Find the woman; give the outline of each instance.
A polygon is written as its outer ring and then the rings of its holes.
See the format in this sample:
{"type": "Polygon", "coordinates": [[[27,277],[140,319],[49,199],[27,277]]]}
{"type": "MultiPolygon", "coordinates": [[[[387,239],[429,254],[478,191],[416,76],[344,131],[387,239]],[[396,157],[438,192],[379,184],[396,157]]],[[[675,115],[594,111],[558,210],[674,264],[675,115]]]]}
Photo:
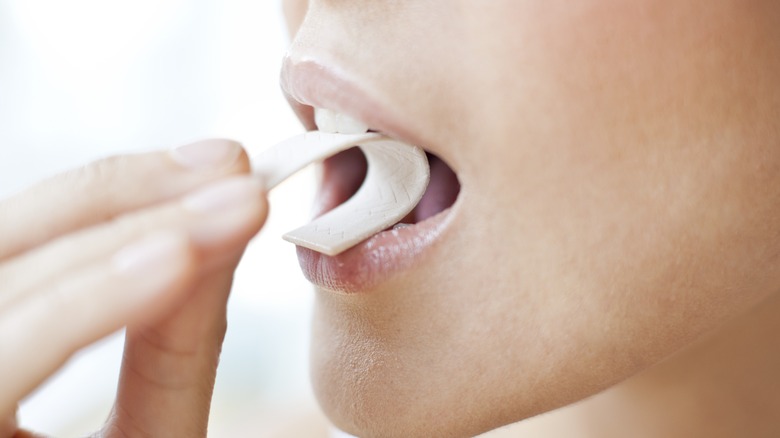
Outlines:
{"type": "MultiPolygon", "coordinates": [[[[780,4],[771,1],[711,0],[625,2],[620,0],[536,1],[429,0],[424,2],[287,0],[285,11],[295,37],[282,73],[282,85],[307,126],[313,127],[312,107],[328,108],[361,119],[372,128],[420,145],[435,156],[430,193],[396,238],[386,233],[335,259],[299,250],[303,271],[318,287],[313,333],[313,383],[323,409],[337,426],[360,437],[471,436],[577,402],[572,406],[516,426],[534,436],[654,437],[773,436],[780,435],[780,351],[775,344],[780,328],[780,268],[780,4]]],[[[360,174],[360,158],[345,154],[326,165],[321,194],[323,210],[331,207],[353,191],[360,174]]]]}
{"type": "MultiPolygon", "coordinates": [[[[779,5],[769,1],[527,1],[431,0],[426,2],[287,0],[287,20],[297,33],[281,76],[283,86],[308,128],[314,127],[313,107],[328,108],[360,119],[374,129],[424,147],[431,153],[432,181],[428,194],[404,223],[333,259],[300,249],[303,272],[318,286],[313,333],[312,378],[323,410],[338,427],[360,436],[470,436],[549,412],[518,425],[516,431],[537,436],[778,436],[780,358],[774,340],[780,327],[776,256],[780,247],[780,182],[777,120],[780,113],[779,5]]],[[[117,435],[188,436],[204,435],[210,390],[224,322],[224,303],[234,262],[265,216],[264,192],[246,176],[247,160],[227,141],[168,154],[154,154],[105,162],[38,187],[1,205],[4,297],[0,323],[3,357],[11,350],[18,361],[3,364],[2,417],[12,418],[12,405],[78,347],[126,323],[132,324],[116,408],[105,430],[117,435]],[[193,422],[170,421],[186,414],[193,422]]],[[[354,151],[330,160],[325,166],[320,201],[323,211],[341,202],[359,183],[364,163],[354,151]]]]}

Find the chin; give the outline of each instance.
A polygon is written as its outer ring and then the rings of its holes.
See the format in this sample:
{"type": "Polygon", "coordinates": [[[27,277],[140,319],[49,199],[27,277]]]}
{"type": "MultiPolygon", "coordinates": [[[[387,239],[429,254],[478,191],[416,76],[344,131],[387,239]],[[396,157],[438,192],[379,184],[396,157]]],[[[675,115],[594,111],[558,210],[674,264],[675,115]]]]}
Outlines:
{"type": "Polygon", "coordinates": [[[473,413],[465,414],[440,400],[440,391],[420,385],[419,376],[413,376],[399,364],[400,360],[371,341],[352,339],[351,343],[322,349],[322,344],[332,343],[333,339],[323,341],[316,339],[312,367],[312,381],[316,397],[325,414],[337,428],[354,436],[363,438],[380,437],[463,437],[474,436],[492,428],[486,425],[473,423],[473,413]],[[465,419],[471,419],[472,423],[463,425],[465,419]]]}
{"type": "MultiPolygon", "coordinates": [[[[366,310],[360,294],[335,294],[328,290],[318,290],[313,321],[310,370],[314,392],[324,413],[340,430],[361,438],[382,437],[471,437],[534,415],[549,407],[528,405],[533,401],[519,390],[522,385],[507,385],[516,379],[501,366],[490,369],[491,358],[483,354],[478,354],[436,335],[454,330],[431,320],[428,332],[412,328],[389,308],[380,315],[366,310]],[[402,321],[397,324],[385,325],[394,318],[402,321]]],[[[398,291],[378,290],[374,294],[404,293],[398,291]]]]}

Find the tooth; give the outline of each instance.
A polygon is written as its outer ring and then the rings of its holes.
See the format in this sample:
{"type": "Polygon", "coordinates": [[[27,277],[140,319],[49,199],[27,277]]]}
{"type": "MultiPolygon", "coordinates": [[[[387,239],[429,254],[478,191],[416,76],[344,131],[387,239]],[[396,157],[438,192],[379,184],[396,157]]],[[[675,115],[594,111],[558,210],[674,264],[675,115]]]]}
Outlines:
{"type": "Polygon", "coordinates": [[[327,109],[319,108],[315,108],[315,122],[320,132],[347,134],[362,134],[368,132],[369,128],[367,125],[349,116],[327,109]]]}
{"type": "Polygon", "coordinates": [[[338,117],[336,113],[330,110],[318,108],[315,108],[314,112],[315,116],[315,122],[318,128],[321,132],[338,133],[338,117]]]}
{"type": "Polygon", "coordinates": [[[406,226],[398,223],[408,215],[422,198],[430,178],[430,169],[425,153],[421,148],[402,143],[375,133],[351,135],[316,132],[309,132],[279,143],[252,157],[252,173],[262,180],[268,191],[310,163],[319,161],[357,145],[363,150],[369,165],[366,179],[356,194],[343,204],[308,224],[286,234],[284,239],[330,256],[341,253],[391,226],[406,226]]]}
{"type": "Polygon", "coordinates": [[[399,223],[393,226],[394,231],[396,229],[401,229],[406,228],[412,226],[412,224],[404,223],[399,223]]]}

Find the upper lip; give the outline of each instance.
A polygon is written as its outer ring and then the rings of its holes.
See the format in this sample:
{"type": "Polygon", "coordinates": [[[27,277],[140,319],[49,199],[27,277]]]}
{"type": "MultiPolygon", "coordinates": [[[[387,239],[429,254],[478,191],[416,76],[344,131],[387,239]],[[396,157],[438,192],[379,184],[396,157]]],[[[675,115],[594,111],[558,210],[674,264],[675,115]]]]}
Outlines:
{"type": "Polygon", "coordinates": [[[383,102],[366,86],[352,73],[340,66],[306,58],[302,59],[288,55],[283,61],[280,79],[280,84],[283,92],[293,109],[307,129],[317,129],[314,121],[313,108],[326,108],[352,117],[366,124],[373,130],[406,143],[421,146],[425,145],[425,149],[437,154],[444,151],[438,151],[417,133],[407,128],[409,124],[403,122],[398,114],[391,110],[392,106],[383,102]]]}

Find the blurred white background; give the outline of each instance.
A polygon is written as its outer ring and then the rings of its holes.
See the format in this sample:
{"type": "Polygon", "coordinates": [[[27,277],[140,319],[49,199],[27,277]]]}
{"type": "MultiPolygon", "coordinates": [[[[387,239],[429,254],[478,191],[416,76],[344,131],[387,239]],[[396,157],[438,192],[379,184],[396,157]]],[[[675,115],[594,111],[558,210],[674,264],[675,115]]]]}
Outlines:
{"type": "MultiPolygon", "coordinates": [[[[287,42],[282,23],[279,1],[263,0],[0,0],[0,197],[8,196],[44,177],[107,155],[172,146],[211,136],[236,138],[254,152],[302,131],[278,90],[278,70],[287,42]]],[[[288,426],[318,418],[307,375],[308,325],[312,294],[297,265],[294,247],[281,241],[280,234],[307,221],[314,182],[311,173],[303,173],[272,194],[272,212],[267,227],[252,244],[238,272],[229,310],[229,327],[217,383],[210,436],[296,436],[288,426]]],[[[111,407],[123,344],[120,333],[81,353],[21,406],[20,417],[24,426],[60,437],[82,436],[99,427],[111,407]]]]}

